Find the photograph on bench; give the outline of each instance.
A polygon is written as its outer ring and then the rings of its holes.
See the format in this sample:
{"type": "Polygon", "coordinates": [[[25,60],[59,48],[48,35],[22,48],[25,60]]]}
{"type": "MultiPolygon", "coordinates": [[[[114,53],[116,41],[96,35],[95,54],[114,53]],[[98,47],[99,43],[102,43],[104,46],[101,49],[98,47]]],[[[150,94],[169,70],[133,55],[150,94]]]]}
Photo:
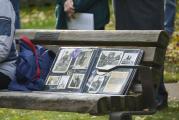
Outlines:
{"type": "Polygon", "coordinates": [[[136,73],[136,69],[128,68],[118,68],[118,69],[106,72],[99,70],[107,70],[113,68],[117,66],[124,65],[122,66],[138,65],[140,62],[144,53],[143,50],[137,49],[129,49],[111,48],[99,48],[100,50],[99,57],[95,58],[98,59],[96,65],[92,70],[89,78],[84,89],[84,92],[90,93],[109,94],[118,94],[122,95],[127,94],[129,88],[133,80],[136,73]]]}
{"type": "Polygon", "coordinates": [[[143,54],[143,50],[137,49],[132,49],[110,48],[99,48],[77,47],[62,47],[58,49],[58,53],[54,63],[47,78],[45,86],[46,90],[54,91],[71,92],[79,92],[103,94],[122,94],[120,95],[126,94],[136,73],[136,69],[128,68],[119,68],[115,70],[107,72],[101,72],[99,69],[107,70],[121,65],[126,66],[131,65],[135,65],[139,64],[142,58],[143,54]]]}
{"type": "Polygon", "coordinates": [[[93,56],[96,56],[97,50],[97,48],[93,48],[85,47],[82,48],[78,47],[60,47],[58,51],[57,56],[48,75],[45,86],[46,91],[47,90],[53,91],[72,92],[82,92],[82,88],[85,81],[88,76],[90,70],[93,65],[93,56]]]}

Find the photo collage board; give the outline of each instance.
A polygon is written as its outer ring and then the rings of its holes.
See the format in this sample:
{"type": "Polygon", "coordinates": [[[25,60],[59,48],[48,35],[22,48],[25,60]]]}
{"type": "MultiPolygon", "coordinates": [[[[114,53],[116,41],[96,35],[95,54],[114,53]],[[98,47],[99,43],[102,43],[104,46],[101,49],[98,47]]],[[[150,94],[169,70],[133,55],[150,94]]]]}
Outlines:
{"type": "Polygon", "coordinates": [[[93,57],[96,56],[98,48],[90,48],[84,47],[86,48],[72,47],[61,47],[53,64],[49,74],[48,75],[45,86],[46,89],[54,91],[64,91],[64,92],[68,91],[81,92],[83,85],[85,81],[89,74],[88,74],[90,70],[93,63],[93,57]]]}
{"type": "Polygon", "coordinates": [[[117,49],[113,48],[115,49],[101,49],[101,51],[97,62],[95,67],[90,75],[90,76],[86,84],[84,91],[88,93],[92,93],[111,94],[122,94],[120,95],[126,94],[133,80],[136,73],[136,69],[128,68],[119,68],[115,70],[108,72],[100,72],[99,69],[106,70],[107,70],[114,67],[122,65],[123,66],[130,66],[139,64],[142,58],[143,54],[143,50],[137,49],[117,49]]]}
{"type": "Polygon", "coordinates": [[[126,94],[134,77],[136,73],[136,69],[128,68],[119,68],[115,70],[108,72],[101,72],[100,69],[105,70],[107,70],[116,66],[122,65],[123,66],[127,65],[127,66],[139,64],[142,58],[143,54],[143,50],[137,49],[132,49],[110,48],[87,48],[83,47],[79,48],[71,47],[67,47],[65,48],[61,48],[59,49],[59,53],[53,65],[46,81],[46,87],[48,90],[61,91],[67,91],[74,92],[72,91],[81,92],[99,94],[126,94]]]}

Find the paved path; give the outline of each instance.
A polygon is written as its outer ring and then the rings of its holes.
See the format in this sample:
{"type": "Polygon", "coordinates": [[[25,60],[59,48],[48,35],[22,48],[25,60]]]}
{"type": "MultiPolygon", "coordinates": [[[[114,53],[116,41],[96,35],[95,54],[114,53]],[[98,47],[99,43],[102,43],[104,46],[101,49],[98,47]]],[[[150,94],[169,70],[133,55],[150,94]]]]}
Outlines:
{"type": "Polygon", "coordinates": [[[169,100],[178,100],[179,102],[179,82],[177,83],[169,83],[165,84],[167,90],[169,94],[169,100]]]}

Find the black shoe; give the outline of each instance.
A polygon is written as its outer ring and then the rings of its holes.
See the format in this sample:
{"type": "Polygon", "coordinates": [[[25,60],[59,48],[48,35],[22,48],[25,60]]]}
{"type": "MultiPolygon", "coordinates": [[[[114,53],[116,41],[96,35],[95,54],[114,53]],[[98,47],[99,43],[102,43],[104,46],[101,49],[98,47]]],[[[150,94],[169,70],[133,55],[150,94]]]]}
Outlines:
{"type": "Polygon", "coordinates": [[[157,109],[160,110],[165,109],[163,108],[168,108],[168,92],[167,94],[160,96],[158,101],[157,104],[157,109]]]}

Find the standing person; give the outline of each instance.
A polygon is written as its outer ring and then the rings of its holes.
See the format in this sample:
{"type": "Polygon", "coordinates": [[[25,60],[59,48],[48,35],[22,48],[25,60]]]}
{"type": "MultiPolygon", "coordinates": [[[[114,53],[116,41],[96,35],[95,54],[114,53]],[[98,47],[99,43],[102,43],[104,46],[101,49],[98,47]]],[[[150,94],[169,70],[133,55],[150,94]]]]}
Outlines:
{"type": "Polygon", "coordinates": [[[57,0],[57,6],[56,11],[57,21],[56,28],[59,29],[67,29],[67,20],[72,19],[74,14],[77,13],[92,13],[94,16],[94,29],[97,30],[103,30],[105,29],[105,25],[109,22],[109,9],[108,0],[57,0]]]}
{"type": "MultiPolygon", "coordinates": [[[[121,30],[163,30],[164,28],[164,1],[162,0],[139,0],[135,1],[127,0],[114,0],[114,5],[116,20],[116,29],[121,30]]],[[[161,78],[159,87],[158,92],[156,97],[157,102],[157,106],[158,108],[165,107],[167,106],[168,94],[164,85],[163,75],[161,78]]],[[[164,65],[162,65],[160,70],[163,74],[164,69],[164,65]]]]}
{"type": "MultiPolygon", "coordinates": [[[[176,0],[164,0],[164,30],[169,34],[167,35],[171,38],[172,35],[174,31],[174,25],[176,10],[176,0]]],[[[163,80],[160,81],[159,92],[158,98],[159,100],[158,104],[159,108],[159,109],[163,107],[167,106],[167,99],[168,95],[165,89],[164,83],[164,79],[163,81],[164,78],[160,78],[163,80]]],[[[163,67],[162,69],[164,69],[163,67]]]]}
{"type": "Polygon", "coordinates": [[[15,13],[12,5],[10,1],[8,0],[0,0],[0,89],[7,89],[8,87],[9,82],[13,79],[14,79],[15,75],[16,67],[16,60],[17,56],[15,46],[15,42],[14,38],[15,28],[14,23],[15,25],[15,13]]]}
{"type": "Polygon", "coordinates": [[[16,14],[15,27],[16,29],[20,29],[20,15],[19,12],[20,14],[19,8],[20,10],[20,6],[19,3],[20,5],[19,0],[10,0],[12,4],[16,14]]]}
{"type": "Polygon", "coordinates": [[[171,37],[174,31],[174,26],[176,11],[176,0],[166,0],[164,1],[165,5],[164,3],[164,8],[165,12],[164,10],[165,15],[164,20],[164,30],[168,33],[169,37],[171,37]]]}

